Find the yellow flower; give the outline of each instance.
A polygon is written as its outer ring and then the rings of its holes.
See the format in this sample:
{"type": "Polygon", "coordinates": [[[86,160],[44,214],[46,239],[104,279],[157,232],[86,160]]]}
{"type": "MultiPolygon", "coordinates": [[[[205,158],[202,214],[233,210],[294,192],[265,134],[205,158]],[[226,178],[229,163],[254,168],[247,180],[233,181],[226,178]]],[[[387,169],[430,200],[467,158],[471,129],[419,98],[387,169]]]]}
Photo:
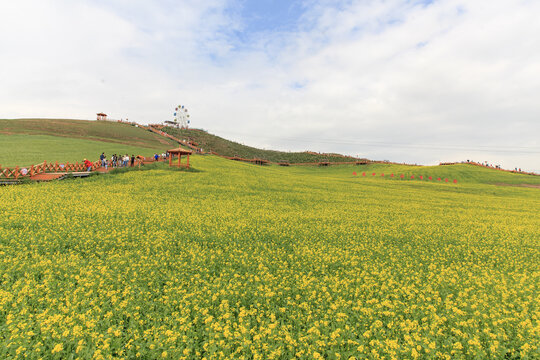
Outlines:
{"type": "Polygon", "coordinates": [[[52,350],[53,355],[55,353],[61,352],[63,349],[63,345],[62,343],[58,343],[58,345],[57,343],[53,349],[52,350]]]}

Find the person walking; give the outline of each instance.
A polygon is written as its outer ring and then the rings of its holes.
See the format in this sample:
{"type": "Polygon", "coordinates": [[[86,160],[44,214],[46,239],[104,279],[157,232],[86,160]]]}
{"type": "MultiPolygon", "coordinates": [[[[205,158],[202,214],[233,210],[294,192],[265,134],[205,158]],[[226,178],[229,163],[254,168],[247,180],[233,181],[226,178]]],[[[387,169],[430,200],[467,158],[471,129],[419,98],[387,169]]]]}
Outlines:
{"type": "Polygon", "coordinates": [[[100,156],[101,164],[101,166],[107,168],[107,166],[106,157],[104,153],[103,152],[100,156]]]}
{"type": "Polygon", "coordinates": [[[134,166],[135,158],[135,157],[132,153],[131,158],[131,162],[130,164],[132,168],[134,166]]]}
{"type": "Polygon", "coordinates": [[[92,168],[92,162],[85,158],[84,160],[84,164],[87,169],[88,172],[90,172],[92,168]]]}

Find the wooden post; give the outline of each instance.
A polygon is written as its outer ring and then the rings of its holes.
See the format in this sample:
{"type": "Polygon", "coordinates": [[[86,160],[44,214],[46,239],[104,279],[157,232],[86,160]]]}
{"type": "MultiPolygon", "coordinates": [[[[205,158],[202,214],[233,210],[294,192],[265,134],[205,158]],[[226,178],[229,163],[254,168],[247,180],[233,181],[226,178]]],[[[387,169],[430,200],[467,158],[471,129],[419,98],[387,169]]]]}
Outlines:
{"type": "Polygon", "coordinates": [[[58,163],[56,160],[55,165],[55,172],[58,172],[58,163]]]}
{"type": "Polygon", "coordinates": [[[169,166],[173,165],[172,164],[172,154],[169,153],[169,166]]]}
{"type": "Polygon", "coordinates": [[[19,173],[19,166],[16,166],[15,171],[15,179],[18,179],[19,173]]]}
{"type": "Polygon", "coordinates": [[[181,165],[181,156],[182,156],[179,152],[178,157],[178,167],[182,166],[181,165]]]}

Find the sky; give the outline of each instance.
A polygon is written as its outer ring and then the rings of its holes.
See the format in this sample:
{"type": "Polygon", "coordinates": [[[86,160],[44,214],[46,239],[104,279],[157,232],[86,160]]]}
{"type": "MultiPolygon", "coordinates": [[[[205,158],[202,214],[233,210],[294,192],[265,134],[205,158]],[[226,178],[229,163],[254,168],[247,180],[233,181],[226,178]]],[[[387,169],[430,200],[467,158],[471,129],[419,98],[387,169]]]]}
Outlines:
{"type": "Polygon", "coordinates": [[[540,0],[423,0],[272,0],[20,0],[0,2],[0,118],[36,117],[94,119],[97,112],[104,112],[114,119],[127,119],[145,124],[172,120],[176,104],[188,107],[192,126],[248,145],[275,150],[337,152],[371,159],[423,164],[470,160],[540,172],[540,21],[540,0]]]}

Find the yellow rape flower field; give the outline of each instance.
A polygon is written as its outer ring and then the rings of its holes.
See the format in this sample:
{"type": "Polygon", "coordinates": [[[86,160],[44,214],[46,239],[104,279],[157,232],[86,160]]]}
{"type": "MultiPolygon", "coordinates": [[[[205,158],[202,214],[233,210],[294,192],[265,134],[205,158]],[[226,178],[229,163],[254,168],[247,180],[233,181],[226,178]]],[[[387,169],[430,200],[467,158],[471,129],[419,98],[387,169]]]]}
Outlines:
{"type": "Polygon", "coordinates": [[[166,168],[98,176],[87,179],[0,187],[0,359],[437,359],[540,359],[539,292],[540,268],[540,189],[503,187],[460,179],[459,184],[392,180],[351,175],[362,167],[298,168],[264,167],[201,156],[192,159],[196,172],[173,171],[166,168]]]}

